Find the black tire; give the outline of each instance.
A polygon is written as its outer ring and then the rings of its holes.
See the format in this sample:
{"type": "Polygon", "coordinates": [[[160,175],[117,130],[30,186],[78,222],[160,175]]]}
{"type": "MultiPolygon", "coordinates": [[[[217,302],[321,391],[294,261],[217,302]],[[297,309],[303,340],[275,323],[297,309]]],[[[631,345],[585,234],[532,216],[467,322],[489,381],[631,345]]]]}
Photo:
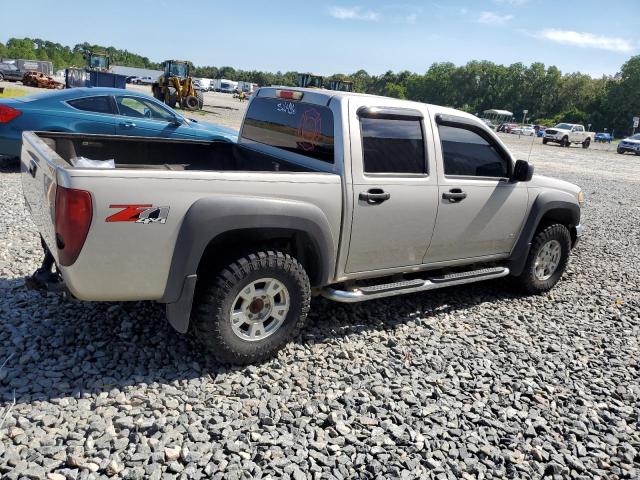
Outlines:
{"type": "Polygon", "coordinates": [[[547,144],[548,143],[548,139],[547,138],[543,138],[542,141],[543,144],[547,144]]]}
{"type": "Polygon", "coordinates": [[[173,87],[168,87],[167,90],[166,94],[165,103],[171,108],[175,108],[177,103],[178,98],[177,97],[177,92],[175,88],[173,87]]]}
{"type": "Polygon", "coordinates": [[[225,363],[242,364],[261,362],[275,355],[289,340],[297,335],[305,322],[310,305],[310,284],[305,270],[293,257],[278,251],[258,251],[232,262],[214,277],[204,278],[199,281],[192,317],[192,331],[196,337],[218,361],[225,363]],[[253,282],[264,278],[275,279],[286,287],[290,305],[283,322],[274,332],[262,339],[251,341],[241,338],[234,332],[231,322],[231,311],[240,292],[253,282]]]}
{"type": "Polygon", "coordinates": [[[570,145],[570,141],[569,143],[568,137],[563,137],[561,141],[561,146],[564,147],[569,147],[570,145]]]}
{"type": "Polygon", "coordinates": [[[524,269],[520,275],[515,277],[520,287],[530,294],[539,294],[551,290],[560,279],[566,268],[571,248],[571,236],[567,227],[561,224],[552,224],[542,229],[534,236],[524,269]],[[534,271],[536,259],[541,249],[551,240],[555,240],[560,243],[561,253],[558,265],[552,275],[547,279],[543,280],[537,277],[534,271]]]}
{"type": "Polygon", "coordinates": [[[618,154],[623,154],[626,152],[623,150],[618,148],[617,151],[618,154]]]}
{"type": "Polygon", "coordinates": [[[197,91],[196,94],[198,102],[198,107],[201,111],[203,109],[204,101],[203,91],[197,91]]]}
{"type": "Polygon", "coordinates": [[[199,101],[197,97],[198,96],[187,96],[184,100],[183,105],[185,109],[192,111],[198,110],[199,108],[199,101]]]}
{"type": "Polygon", "coordinates": [[[4,81],[4,77],[2,73],[0,73],[0,81],[4,81]]]}
{"type": "Polygon", "coordinates": [[[582,144],[582,146],[584,149],[588,149],[590,145],[590,138],[586,138],[582,144]]]}

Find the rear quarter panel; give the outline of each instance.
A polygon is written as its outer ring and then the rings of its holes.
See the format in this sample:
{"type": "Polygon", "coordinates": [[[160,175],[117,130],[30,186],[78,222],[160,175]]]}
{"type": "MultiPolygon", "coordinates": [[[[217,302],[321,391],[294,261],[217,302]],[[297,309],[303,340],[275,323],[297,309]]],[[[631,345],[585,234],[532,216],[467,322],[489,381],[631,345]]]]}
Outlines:
{"type": "Polygon", "coordinates": [[[342,201],[341,181],[338,175],[322,173],[224,172],[105,171],[66,169],[64,177],[57,179],[61,185],[91,191],[94,211],[91,229],[78,259],[71,267],[62,267],[62,273],[72,293],[82,300],[158,300],[163,296],[177,239],[186,213],[196,201],[211,196],[229,195],[255,198],[256,205],[267,199],[285,199],[316,205],[325,215],[330,227],[335,249],[337,250],[340,228],[342,201]],[[107,218],[124,209],[113,205],[149,205],[168,208],[166,223],[106,222],[107,218]]]}

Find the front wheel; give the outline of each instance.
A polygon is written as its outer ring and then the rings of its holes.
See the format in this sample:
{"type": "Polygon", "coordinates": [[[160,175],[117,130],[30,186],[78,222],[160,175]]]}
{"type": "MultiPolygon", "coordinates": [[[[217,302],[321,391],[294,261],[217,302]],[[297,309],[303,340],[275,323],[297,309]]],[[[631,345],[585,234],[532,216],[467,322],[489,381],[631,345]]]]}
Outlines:
{"type": "Polygon", "coordinates": [[[278,251],[258,251],[232,262],[214,277],[200,280],[193,316],[193,333],[216,358],[223,363],[246,364],[263,361],[271,357],[299,332],[304,324],[310,305],[310,286],[308,277],[303,267],[293,257],[278,251]]]}
{"type": "Polygon", "coordinates": [[[626,152],[623,150],[618,148],[617,151],[618,154],[623,154],[626,152]]]}
{"type": "Polygon", "coordinates": [[[590,144],[590,138],[586,138],[582,144],[582,147],[585,149],[589,148],[590,144]]]}
{"type": "Polygon", "coordinates": [[[564,147],[569,147],[570,145],[570,141],[569,143],[568,137],[564,137],[561,142],[561,146],[564,147]]]}
{"type": "Polygon", "coordinates": [[[198,107],[201,111],[203,109],[204,101],[204,96],[202,91],[198,90],[196,93],[196,95],[198,102],[198,107]]]}
{"type": "Polygon", "coordinates": [[[539,294],[548,291],[559,281],[566,268],[571,248],[571,235],[566,226],[559,224],[553,224],[540,231],[535,235],[523,272],[516,278],[521,287],[530,294],[539,294]]]}
{"type": "Polygon", "coordinates": [[[3,81],[4,79],[4,77],[2,73],[0,73],[0,81],[3,81]]]}
{"type": "Polygon", "coordinates": [[[542,141],[542,143],[546,145],[548,143],[548,139],[547,138],[543,138],[542,141]]]}

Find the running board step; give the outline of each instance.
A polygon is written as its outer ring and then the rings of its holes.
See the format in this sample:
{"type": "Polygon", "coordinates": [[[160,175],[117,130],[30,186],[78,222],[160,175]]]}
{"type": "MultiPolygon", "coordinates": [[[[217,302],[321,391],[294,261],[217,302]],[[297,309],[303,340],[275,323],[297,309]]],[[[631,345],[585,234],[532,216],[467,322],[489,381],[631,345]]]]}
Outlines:
{"type": "Polygon", "coordinates": [[[509,269],[505,267],[494,267],[462,272],[445,274],[422,279],[409,280],[356,288],[348,290],[338,290],[327,286],[320,292],[324,297],[338,302],[351,303],[404,294],[438,289],[450,286],[466,284],[484,280],[495,279],[509,275],[509,269]]]}

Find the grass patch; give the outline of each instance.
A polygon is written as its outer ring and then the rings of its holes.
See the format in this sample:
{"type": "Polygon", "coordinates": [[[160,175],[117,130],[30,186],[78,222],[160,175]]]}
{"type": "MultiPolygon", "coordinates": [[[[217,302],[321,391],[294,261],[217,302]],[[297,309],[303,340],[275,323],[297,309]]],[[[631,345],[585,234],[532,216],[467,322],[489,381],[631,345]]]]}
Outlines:
{"type": "Polygon", "coordinates": [[[20,89],[15,88],[5,87],[3,92],[1,93],[0,94],[0,98],[13,98],[25,96],[29,94],[30,92],[26,90],[20,89]]]}

